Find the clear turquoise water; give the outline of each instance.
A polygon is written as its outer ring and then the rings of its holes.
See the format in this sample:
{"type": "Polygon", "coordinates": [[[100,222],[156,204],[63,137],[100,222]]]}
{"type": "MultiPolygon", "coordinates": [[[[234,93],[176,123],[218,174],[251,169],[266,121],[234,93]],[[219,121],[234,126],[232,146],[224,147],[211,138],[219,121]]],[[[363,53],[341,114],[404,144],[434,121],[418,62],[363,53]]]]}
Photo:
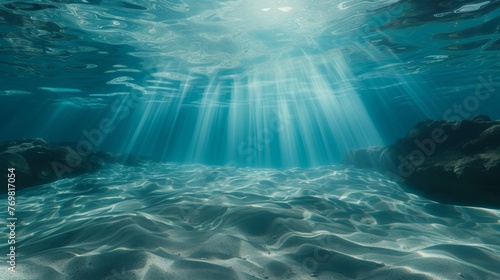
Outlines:
{"type": "Polygon", "coordinates": [[[111,119],[113,129],[101,139],[96,136],[93,148],[154,156],[166,161],[277,167],[310,166],[337,163],[349,148],[391,143],[422,119],[467,118],[477,114],[487,114],[498,119],[499,21],[498,1],[454,1],[443,3],[432,1],[290,1],[39,1],[35,3],[9,2],[0,6],[1,38],[0,117],[6,121],[0,129],[0,138],[40,137],[53,141],[87,139],[84,130],[93,133],[103,119],[111,119]],[[478,86],[485,99],[474,99],[478,86]],[[455,108],[455,104],[466,108],[459,114],[455,108]]]}
{"type": "Polygon", "coordinates": [[[348,149],[392,143],[424,119],[466,119],[481,113],[500,120],[500,39],[500,1],[469,1],[379,0],[359,1],[301,0],[251,1],[137,0],[44,0],[23,2],[1,1],[0,7],[0,141],[39,136],[48,141],[86,141],[91,149],[153,157],[163,162],[135,167],[108,165],[99,172],[18,191],[18,271],[16,275],[0,273],[0,279],[398,279],[498,279],[500,257],[499,210],[443,205],[403,191],[398,184],[378,173],[338,165],[348,149]]]}

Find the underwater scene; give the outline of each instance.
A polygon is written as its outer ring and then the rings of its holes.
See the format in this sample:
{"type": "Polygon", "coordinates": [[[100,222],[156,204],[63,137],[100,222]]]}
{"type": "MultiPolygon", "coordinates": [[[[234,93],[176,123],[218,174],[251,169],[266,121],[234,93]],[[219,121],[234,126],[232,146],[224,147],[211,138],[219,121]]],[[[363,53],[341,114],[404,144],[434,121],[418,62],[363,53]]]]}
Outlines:
{"type": "Polygon", "coordinates": [[[58,0],[4,1],[0,1],[0,179],[0,218],[4,224],[1,246],[2,260],[0,279],[40,280],[201,279],[213,280],[250,279],[446,279],[465,280],[500,279],[500,0],[430,0],[58,0]]]}

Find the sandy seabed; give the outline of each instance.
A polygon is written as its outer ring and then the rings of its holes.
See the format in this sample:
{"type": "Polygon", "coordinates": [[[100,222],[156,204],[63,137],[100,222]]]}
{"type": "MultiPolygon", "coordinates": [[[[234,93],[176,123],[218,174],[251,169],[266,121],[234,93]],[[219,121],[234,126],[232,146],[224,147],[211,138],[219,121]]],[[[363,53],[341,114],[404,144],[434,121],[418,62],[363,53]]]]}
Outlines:
{"type": "Polygon", "coordinates": [[[440,204],[403,191],[398,185],[379,173],[336,166],[305,169],[260,169],[177,164],[149,164],[139,167],[109,166],[100,172],[24,190],[17,193],[18,240],[16,274],[1,272],[0,279],[190,279],[482,279],[500,279],[500,210],[440,204]]]}

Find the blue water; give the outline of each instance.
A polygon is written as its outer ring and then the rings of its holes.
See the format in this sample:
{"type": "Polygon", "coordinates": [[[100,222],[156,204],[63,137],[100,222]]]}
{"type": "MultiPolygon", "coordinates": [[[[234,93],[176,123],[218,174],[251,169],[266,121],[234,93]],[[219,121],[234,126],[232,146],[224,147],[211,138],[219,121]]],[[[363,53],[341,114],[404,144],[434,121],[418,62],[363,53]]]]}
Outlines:
{"type": "MultiPolygon", "coordinates": [[[[75,141],[92,150],[129,154],[156,159],[160,163],[133,167],[107,165],[99,172],[20,191],[20,237],[24,244],[19,247],[21,279],[223,279],[402,279],[498,279],[499,211],[444,205],[402,191],[399,185],[376,172],[356,170],[338,165],[349,149],[394,143],[417,123],[427,119],[469,119],[481,113],[500,120],[500,0],[483,1],[379,0],[360,1],[254,0],[197,1],[191,0],[41,0],[24,2],[6,1],[0,2],[0,141],[38,137],[50,142],[75,141]]],[[[0,274],[0,279],[17,279],[10,276],[0,274]]]]}
{"type": "Polygon", "coordinates": [[[498,1],[456,1],[440,5],[431,1],[373,1],[357,2],[323,1],[317,4],[301,1],[137,1],[40,1],[35,4],[12,2],[1,5],[1,52],[0,117],[5,121],[0,133],[3,140],[25,137],[41,137],[49,141],[88,140],[84,131],[95,132],[93,149],[153,156],[165,161],[283,167],[296,166],[314,166],[337,163],[350,148],[391,143],[420,121],[427,119],[465,119],[477,114],[488,114],[493,118],[499,118],[498,70],[498,1]],[[113,130],[100,137],[96,131],[103,119],[111,120],[113,130]],[[462,113],[446,114],[456,104],[466,107],[462,113]],[[475,98],[477,87],[485,99],[475,98]]]}

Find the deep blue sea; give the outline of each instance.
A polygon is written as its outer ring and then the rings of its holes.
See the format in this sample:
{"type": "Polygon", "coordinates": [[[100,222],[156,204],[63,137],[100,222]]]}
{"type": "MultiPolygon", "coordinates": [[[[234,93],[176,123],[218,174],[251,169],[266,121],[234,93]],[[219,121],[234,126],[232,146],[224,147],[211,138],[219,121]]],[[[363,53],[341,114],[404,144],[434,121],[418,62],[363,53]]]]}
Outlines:
{"type": "MultiPolygon", "coordinates": [[[[42,138],[48,142],[85,142],[88,149],[146,157],[155,160],[138,166],[107,164],[100,171],[17,191],[17,272],[11,273],[2,257],[0,279],[405,279],[500,279],[500,210],[442,204],[404,191],[400,185],[378,172],[340,165],[349,149],[392,144],[422,120],[464,120],[480,114],[500,120],[500,1],[434,0],[218,0],[52,0],[16,1],[4,0],[0,4],[0,142],[25,138],[42,138]]],[[[8,253],[7,228],[0,242],[3,256],[8,253]]],[[[0,205],[7,207],[7,196],[2,194],[0,205]]],[[[0,211],[0,218],[7,218],[7,211],[0,211]]]]}

